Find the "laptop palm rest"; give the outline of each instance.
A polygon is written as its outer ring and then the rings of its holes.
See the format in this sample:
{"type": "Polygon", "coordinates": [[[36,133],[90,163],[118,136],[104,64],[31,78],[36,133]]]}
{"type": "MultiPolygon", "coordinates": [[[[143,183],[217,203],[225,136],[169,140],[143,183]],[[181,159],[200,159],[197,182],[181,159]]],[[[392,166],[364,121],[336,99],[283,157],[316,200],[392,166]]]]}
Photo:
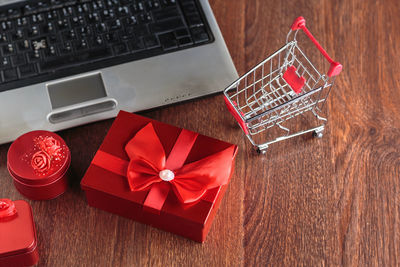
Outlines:
{"type": "Polygon", "coordinates": [[[65,80],[53,83],[47,85],[48,93],[53,111],[47,116],[50,123],[56,123],[79,118],[90,115],[115,109],[117,105],[116,100],[108,98],[100,72],[93,74],[65,80]]]}

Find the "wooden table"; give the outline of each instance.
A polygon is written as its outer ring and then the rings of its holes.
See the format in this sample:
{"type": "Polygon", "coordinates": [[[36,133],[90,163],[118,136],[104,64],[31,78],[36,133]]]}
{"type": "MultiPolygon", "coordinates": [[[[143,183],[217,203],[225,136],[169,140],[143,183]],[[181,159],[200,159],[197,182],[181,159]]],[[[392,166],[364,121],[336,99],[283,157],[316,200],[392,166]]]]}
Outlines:
{"type": "MultiPolygon", "coordinates": [[[[237,144],[240,150],[236,162],[236,169],[206,242],[201,244],[88,206],[79,182],[110,126],[112,119],[60,132],[72,150],[72,176],[68,191],[59,198],[49,201],[29,201],[33,208],[39,239],[40,266],[132,266],[179,265],[210,266],[221,265],[326,266],[349,265],[400,266],[400,71],[400,34],[400,2],[396,0],[388,1],[324,1],[210,0],[230,52],[240,75],[284,44],[286,34],[294,18],[300,15],[305,17],[311,30],[330,54],[344,65],[344,70],[337,80],[326,105],[329,122],[323,139],[314,139],[307,135],[272,145],[265,156],[255,155],[251,146],[226,110],[221,94],[141,113],[145,116],[237,144]]],[[[25,199],[15,189],[6,168],[6,154],[9,144],[0,146],[0,196],[14,199],[25,199]]]]}

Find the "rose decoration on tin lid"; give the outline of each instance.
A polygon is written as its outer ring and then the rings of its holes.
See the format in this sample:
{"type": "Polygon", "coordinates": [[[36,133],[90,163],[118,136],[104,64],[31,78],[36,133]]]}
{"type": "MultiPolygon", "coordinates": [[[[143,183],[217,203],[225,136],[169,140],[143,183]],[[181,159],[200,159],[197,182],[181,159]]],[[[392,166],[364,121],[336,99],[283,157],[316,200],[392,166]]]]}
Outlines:
{"type": "Polygon", "coordinates": [[[45,137],[44,140],[40,141],[39,146],[42,151],[47,153],[48,155],[52,157],[56,157],[60,156],[60,153],[62,149],[59,141],[52,137],[45,137]]]}
{"type": "Polygon", "coordinates": [[[8,218],[16,214],[17,212],[14,202],[13,202],[9,199],[0,199],[0,220],[3,219],[8,218]]]}
{"type": "Polygon", "coordinates": [[[31,164],[32,168],[36,171],[42,173],[48,171],[51,167],[52,161],[59,161],[62,154],[62,148],[60,142],[53,137],[49,136],[39,136],[35,141],[36,145],[40,150],[36,152],[32,155],[31,164]]]}
{"type": "Polygon", "coordinates": [[[46,152],[42,151],[39,151],[32,155],[32,157],[31,164],[32,168],[39,172],[43,172],[47,171],[50,167],[51,162],[51,158],[46,152]]]}

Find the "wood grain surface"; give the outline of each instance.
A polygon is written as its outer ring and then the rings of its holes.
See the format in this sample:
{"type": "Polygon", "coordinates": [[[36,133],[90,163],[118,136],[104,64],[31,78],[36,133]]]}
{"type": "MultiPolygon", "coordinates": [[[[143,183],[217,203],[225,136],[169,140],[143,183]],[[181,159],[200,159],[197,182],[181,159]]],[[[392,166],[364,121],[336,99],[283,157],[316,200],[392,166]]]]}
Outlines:
{"type": "MultiPolygon", "coordinates": [[[[397,69],[400,65],[400,5],[400,1],[350,0],[328,1],[307,0],[285,1],[250,0],[209,0],[240,76],[284,44],[287,32],[294,18],[300,15],[304,16],[310,29],[330,54],[344,65],[344,70],[337,80],[326,105],[329,122],[323,139],[315,139],[307,135],[271,145],[266,155],[257,155],[225,107],[221,94],[140,113],[145,116],[237,144],[239,148],[235,172],[205,244],[201,244],[88,206],[79,182],[112,123],[109,120],[59,132],[72,150],[72,176],[68,191],[59,198],[49,201],[28,201],[32,205],[39,239],[40,266],[270,266],[400,266],[400,73],[397,69]]],[[[15,189],[6,168],[6,155],[9,144],[0,146],[0,198],[25,199],[15,189]]]]}

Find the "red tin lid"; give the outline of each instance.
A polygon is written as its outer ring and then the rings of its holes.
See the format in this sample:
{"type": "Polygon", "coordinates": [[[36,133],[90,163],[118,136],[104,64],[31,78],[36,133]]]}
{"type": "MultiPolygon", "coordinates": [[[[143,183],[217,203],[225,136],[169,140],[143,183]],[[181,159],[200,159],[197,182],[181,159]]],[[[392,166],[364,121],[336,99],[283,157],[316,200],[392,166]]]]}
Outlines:
{"type": "Polygon", "coordinates": [[[20,200],[13,202],[8,199],[0,199],[0,205],[6,203],[6,205],[12,206],[17,211],[14,217],[6,219],[0,219],[0,234],[1,238],[0,247],[0,259],[9,256],[23,254],[31,252],[36,249],[37,245],[36,232],[33,220],[32,210],[30,206],[26,201],[20,200]]]}
{"type": "Polygon", "coordinates": [[[7,165],[11,175],[16,179],[23,183],[30,185],[46,185],[58,179],[66,172],[69,167],[71,158],[69,149],[63,139],[57,134],[47,131],[32,131],[21,136],[13,142],[8,151],[7,158],[7,165]]]}

